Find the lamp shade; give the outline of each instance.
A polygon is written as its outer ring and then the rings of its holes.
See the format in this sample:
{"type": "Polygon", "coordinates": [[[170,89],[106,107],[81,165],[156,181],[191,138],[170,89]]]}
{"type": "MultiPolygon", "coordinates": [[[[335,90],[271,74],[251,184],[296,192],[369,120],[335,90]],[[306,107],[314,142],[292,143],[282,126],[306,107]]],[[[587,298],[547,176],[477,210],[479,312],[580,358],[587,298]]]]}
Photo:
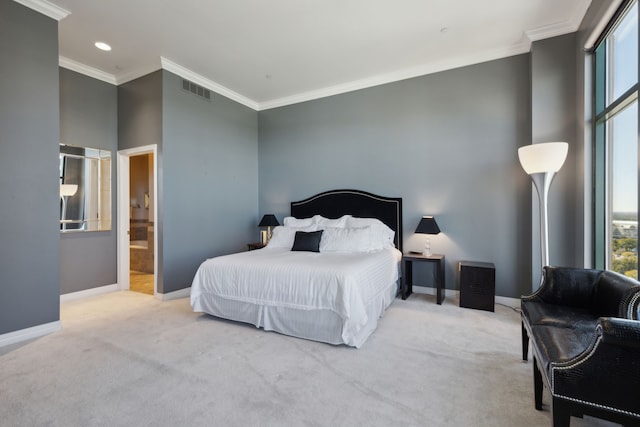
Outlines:
{"type": "Polygon", "coordinates": [[[68,196],[73,196],[77,192],[78,186],[79,185],[73,184],[61,184],[60,187],[60,195],[61,197],[68,196]]]}
{"type": "Polygon", "coordinates": [[[530,175],[535,173],[556,172],[561,168],[567,156],[568,150],[568,144],[565,142],[549,142],[547,143],[533,144],[521,147],[518,150],[519,159],[522,166],[526,173],[530,175]]]}
{"type": "Polygon", "coordinates": [[[414,233],[427,234],[431,234],[435,235],[440,233],[440,230],[433,216],[423,216],[418,225],[414,233]]]}
{"type": "Polygon", "coordinates": [[[271,214],[266,214],[268,215],[264,215],[258,226],[261,227],[273,227],[278,226],[280,225],[275,215],[271,214]]]}

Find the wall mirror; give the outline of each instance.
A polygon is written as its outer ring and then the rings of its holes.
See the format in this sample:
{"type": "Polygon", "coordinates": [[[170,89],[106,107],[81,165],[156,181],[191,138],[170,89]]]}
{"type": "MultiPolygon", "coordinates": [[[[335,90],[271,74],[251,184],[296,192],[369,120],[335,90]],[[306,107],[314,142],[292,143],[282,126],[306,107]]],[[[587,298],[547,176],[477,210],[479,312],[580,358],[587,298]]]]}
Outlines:
{"type": "Polygon", "coordinates": [[[104,231],[111,230],[111,151],[61,144],[59,157],[60,195],[60,232],[97,231],[104,231]]]}

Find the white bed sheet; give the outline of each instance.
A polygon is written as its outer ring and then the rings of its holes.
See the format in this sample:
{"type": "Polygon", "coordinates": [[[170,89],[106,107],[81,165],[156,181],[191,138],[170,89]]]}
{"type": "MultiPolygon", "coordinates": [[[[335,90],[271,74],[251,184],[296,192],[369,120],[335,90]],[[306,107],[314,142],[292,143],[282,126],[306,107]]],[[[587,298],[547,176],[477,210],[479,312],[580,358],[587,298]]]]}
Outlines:
{"type": "Polygon", "coordinates": [[[207,313],[216,316],[251,323],[258,327],[300,337],[338,344],[342,343],[353,346],[360,347],[377,325],[377,320],[392,301],[397,289],[401,253],[393,248],[374,253],[326,253],[296,252],[285,249],[266,248],[209,259],[202,263],[194,278],[191,289],[191,304],[194,311],[207,313]]]}

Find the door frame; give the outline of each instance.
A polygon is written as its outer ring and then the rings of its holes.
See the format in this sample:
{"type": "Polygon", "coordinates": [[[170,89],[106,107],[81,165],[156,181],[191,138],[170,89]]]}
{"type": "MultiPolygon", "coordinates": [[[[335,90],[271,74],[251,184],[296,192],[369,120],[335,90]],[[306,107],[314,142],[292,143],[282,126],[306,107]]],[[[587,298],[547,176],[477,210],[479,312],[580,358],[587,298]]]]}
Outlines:
{"type": "Polygon", "coordinates": [[[157,144],[153,144],[129,149],[117,150],[117,174],[118,178],[117,193],[117,230],[117,265],[118,290],[130,290],[130,249],[129,245],[130,237],[130,193],[129,189],[130,171],[130,157],[145,154],[153,154],[153,201],[154,213],[153,217],[154,229],[153,238],[154,254],[154,296],[158,295],[158,259],[158,189],[158,171],[157,144]]]}

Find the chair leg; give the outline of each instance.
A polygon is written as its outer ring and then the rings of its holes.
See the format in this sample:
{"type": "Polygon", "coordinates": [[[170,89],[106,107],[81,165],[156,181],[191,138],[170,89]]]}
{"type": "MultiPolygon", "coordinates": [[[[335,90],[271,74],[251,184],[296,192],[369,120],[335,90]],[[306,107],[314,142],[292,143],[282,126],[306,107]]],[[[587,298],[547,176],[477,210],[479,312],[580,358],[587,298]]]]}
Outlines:
{"type": "Polygon", "coordinates": [[[534,394],[535,410],[542,410],[542,402],[543,386],[542,375],[538,367],[537,362],[534,355],[533,364],[534,394]]]}
{"type": "Polygon", "coordinates": [[[569,427],[570,425],[571,410],[569,404],[560,400],[561,399],[553,398],[552,407],[553,427],[569,427]]]}
{"type": "Polygon", "coordinates": [[[523,322],[521,322],[522,347],[522,357],[523,361],[527,361],[528,359],[528,353],[529,339],[528,334],[523,322]]]}

